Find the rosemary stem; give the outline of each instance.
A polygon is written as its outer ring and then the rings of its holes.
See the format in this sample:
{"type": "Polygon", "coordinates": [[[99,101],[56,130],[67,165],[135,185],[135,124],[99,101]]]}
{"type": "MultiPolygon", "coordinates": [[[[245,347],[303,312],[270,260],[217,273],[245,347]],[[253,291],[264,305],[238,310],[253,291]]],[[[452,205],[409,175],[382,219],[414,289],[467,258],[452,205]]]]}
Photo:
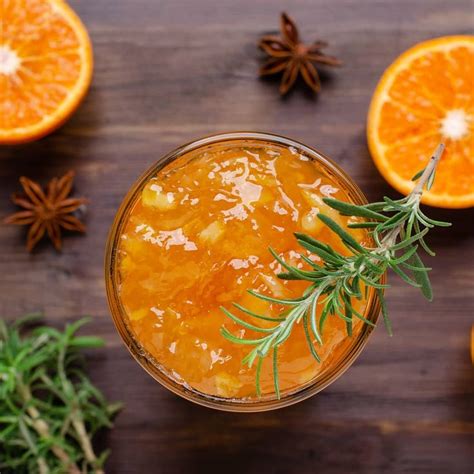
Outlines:
{"type": "MultiPolygon", "coordinates": [[[[87,461],[93,466],[96,464],[97,459],[93,450],[91,442],[84,425],[81,413],[75,408],[72,415],[72,423],[75,430],[79,438],[79,442],[81,446],[87,461]]],[[[94,473],[97,474],[102,474],[105,472],[101,469],[95,468],[94,473]]]]}
{"type": "Polygon", "coordinates": [[[40,474],[49,474],[50,470],[48,464],[43,456],[39,456],[37,447],[29,434],[28,429],[27,429],[24,416],[20,416],[18,420],[19,425],[23,440],[37,457],[36,461],[38,465],[38,469],[40,474]]]}
{"type": "Polygon", "coordinates": [[[381,245],[379,248],[379,253],[385,252],[386,251],[392,246],[396,243],[397,239],[404,224],[402,223],[397,226],[387,233],[385,237],[382,240],[381,245]]]}
{"type": "MultiPolygon", "coordinates": [[[[425,185],[437,166],[445,149],[445,144],[440,143],[431,157],[428,164],[413,189],[408,196],[408,203],[411,200],[415,200],[419,205],[423,191],[425,185]]],[[[382,241],[381,251],[385,251],[395,244],[398,237],[405,225],[403,221],[400,224],[386,234],[382,241]]]]}
{"type": "MultiPolygon", "coordinates": [[[[20,380],[18,380],[18,392],[27,407],[26,409],[32,420],[32,424],[39,436],[46,439],[50,437],[49,429],[49,425],[42,419],[38,410],[31,404],[32,396],[28,387],[20,380]]],[[[81,472],[76,464],[72,461],[67,453],[60,446],[52,445],[51,450],[54,454],[67,468],[69,474],[81,474],[81,472]]]]}
{"type": "Polygon", "coordinates": [[[44,459],[44,458],[41,457],[37,460],[39,472],[41,474],[47,474],[49,473],[49,469],[44,459]]]}
{"type": "Polygon", "coordinates": [[[445,149],[445,145],[442,143],[440,143],[431,157],[428,164],[423,172],[421,176],[418,180],[415,186],[409,195],[409,197],[416,197],[419,202],[420,199],[423,192],[423,188],[435,169],[445,149]]]}

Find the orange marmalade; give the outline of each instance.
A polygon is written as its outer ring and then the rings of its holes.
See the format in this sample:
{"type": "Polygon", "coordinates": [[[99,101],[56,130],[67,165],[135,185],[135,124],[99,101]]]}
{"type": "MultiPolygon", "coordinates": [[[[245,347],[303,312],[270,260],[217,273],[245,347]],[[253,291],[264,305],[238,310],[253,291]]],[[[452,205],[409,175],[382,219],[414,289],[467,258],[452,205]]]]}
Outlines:
{"type": "MultiPolygon", "coordinates": [[[[242,360],[252,347],[234,344],[223,338],[219,330],[224,326],[238,337],[253,338],[262,336],[234,323],[220,310],[222,305],[245,320],[246,316],[231,305],[237,303],[259,314],[276,316],[283,310],[281,306],[258,299],[246,291],[250,289],[278,298],[299,297],[309,282],[285,281],[275,276],[283,269],[267,250],[270,245],[290,264],[303,268],[307,265],[301,258],[301,253],[318,262],[317,258],[299,247],[292,233],[303,232],[331,245],[339,252],[347,254],[347,250],[336,236],[317,219],[318,212],[325,213],[347,228],[347,219],[325,205],[321,198],[329,196],[348,201],[349,196],[342,183],[325,167],[292,148],[277,144],[247,140],[213,144],[185,154],[163,168],[141,188],[126,217],[118,243],[118,296],[125,313],[127,326],[144,352],[175,381],[203,394],[227,398],[255,397],[255,367],[242,366],[242,360]]],[[[322,361],[318,364],[310,354],[302,325],[295,325],[290,338],[279,348],[278,357],[280,387],[283,392],[303,386],[332,366],[346,352],[351,339],[347,335],[344,321],[332,315],[326,322],[323,334],[323,345],[314,345],[322,361]]],[[[264,360],[261,375],[262,394],[274,394],[271,356],[264,360]]],[[[252,324],[268,327],[276,323],[250,318],[252,324]]],[[[360,242],[367,236],[363,231],[348,230],[360,242]]],[[[360,331],[361,323],[354,319],[354,335],[360,331]]],[[[365,302],[358,302],[358,311],[364,312],[365,302]]]]}

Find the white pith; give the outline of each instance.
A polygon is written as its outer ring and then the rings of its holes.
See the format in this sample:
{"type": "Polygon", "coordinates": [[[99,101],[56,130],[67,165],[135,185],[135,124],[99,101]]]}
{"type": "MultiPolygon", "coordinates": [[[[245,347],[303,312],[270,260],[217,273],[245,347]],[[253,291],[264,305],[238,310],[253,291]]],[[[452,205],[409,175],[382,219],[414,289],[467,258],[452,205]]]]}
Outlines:
{"type": "Polygon", "coordinates": [[[461,109],[454,109],[447,112],[445,116],[441,122],[441,132],[444,137],[449,138],[454,140],[458,140],[465,136],[468,132],[468,117],[465,111],[461,109]]]}
{"type": "Polygon", "coordinates": [[[0,48],[0,74],[9,75],[15,74],[18,69],[20,65],[21,61],[19,57],[16,52],[6,45],[2,45],[0,48]]]}

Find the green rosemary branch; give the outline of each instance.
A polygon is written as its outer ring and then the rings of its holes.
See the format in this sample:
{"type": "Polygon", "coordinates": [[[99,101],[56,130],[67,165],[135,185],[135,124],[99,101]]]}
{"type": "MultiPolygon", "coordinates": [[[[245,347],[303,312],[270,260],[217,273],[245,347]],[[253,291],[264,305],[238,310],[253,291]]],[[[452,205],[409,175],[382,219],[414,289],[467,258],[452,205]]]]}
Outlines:
{"type": "Polygon", "coordinates": [[[444,150],[444,145],[440,144],[425,169],[416,174],[412,179],[417,182],[411,193],[403,199],[395,200],[385,197],[383,201],[364,205],[356,205],[329,198],[322,199],[326,204],[343,215],[364,218],[362,222],[349,224],[348,228],[362,228],[368,230],[375,245],[369,248],[362,245],[349,233],[331,218],[320,213],[317,217],[340,238],[351,254],[347,256],[341,254],[328,245],[304,234],[296,233],[295,237],[300,246],[319,257],[322,263],[316,263],[308,257],[300,255],[310,268],[304,270],[288,264],[270,247],[270,252],[286,271],[277,275],[283,280],[303,280],[309,283],[301,297],[293,299],[279,299],[249,290],[250,294],[263,300],[281,305],[286,308],[276,319],[252,312],[234,303],[236,308],[252,318],[275,321],[275,326],[263,328],[242,319],[226,309],[221,308],[228,317],[242,327],[263,334],[261,338],[249,339],[236,337],[225,326],[221,328],[221,335],[231,342],[252,347],[241,363],[251,368],[256,361],[256,395],[261,396],[260,375],[263,359],[272,353],[275,394],[280,399],[277,358],[279,347],[290,337],[295,324],[302,323],[310,352],[316,361],[320,360],[315,346],[323,344],[322,338],[327,317],[338,317],[345,321],[348,336],[352,335],[353,318],[357,318],[369,325],[375,325],[356,310],[353,300],[367,298],[368,288],[374,288],[380,301],[383,320],[390,336],[392,331],[384,296],[384,290],[389,285],[381,284],[382,278],[387,270],[391,269],[407,283],[420,289],[423,295],[431,302],[433,295],[427,269],[418,254],[420,247],[430,255],[435,255],[425,242],[425,237],[429,230],[436,226],[446,227],[452,224],[428,218],[420,209],[421,196],[425,188],[429,190],[434,182],[436,167],[444,150]],[[318,313],[318,304],[322,304],[322,310],[318,313]]]}
{"type": "Polygon", "coordinates": [[[97,337],[77,336],[76,331],[88,321],[83,319],[66,326],[63,332],[46,326],[37,327],[25,335],[23,330],[25,326],[38,320],[40,315],[29,315],[9,325],[0,318],[0,471],[19,473],[60,473],[79,474],[87,472],[101,474],[108,452],[96,456],[91,441],[95,432],[103,427],[112,427],[112,418],[120,409],[120,404],[109,404],[99,390],[93,386],[81,368],[79,350],[103,346],[103,340],[97,337]]]}

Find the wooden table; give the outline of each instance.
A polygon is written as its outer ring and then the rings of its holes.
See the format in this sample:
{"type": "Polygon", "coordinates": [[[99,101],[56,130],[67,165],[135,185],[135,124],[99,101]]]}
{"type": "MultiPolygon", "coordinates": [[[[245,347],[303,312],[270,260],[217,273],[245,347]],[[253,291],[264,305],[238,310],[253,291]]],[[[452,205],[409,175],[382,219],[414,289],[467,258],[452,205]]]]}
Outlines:
{"type": "Polygon", "coordinates": [[[58,132],[34,144],[0,150],[0,216],[14,211],[7,198],[16,188],[20,174],[44,181],[73,167],[77,172],[77,193],[89,197],[88,236],[67,236],[63,254],[57,254],[49,244],[42,244],[32,256],[23,251],[24,235],[18,228],[0,226],[0,315],[10,317],[37,310],[45,311],[47,322],[58,326],[88,313],[94,317],[89,330],[107,338],[108,348],[91,353],[89,367],[94,379],[111,399],[123,400],[127,407],[118,417],[115,429],[101,439],[112,451],[107,472],[120,473],[387,473],[467,473],[473,470],[473,370],[469,354],[469,340],[474,311],[474,273],[473,210],[450,212],[431,209],[432,216],[453,221],[453,229],[435,231],[431,241],[439,255],[432,261],[435,301],[430,305],[414,290],[392,277],[388,301],[396,334],[391,340],[379,326],[366,349],[348,373],[319,395],[293,407],[269,413],[242,415],[210,411],[177,398],[152,380],[131,358],[114,329],[106,304],[103,277],[103,252],[108,229],[123,195],[139,174],[162,154],[191,139],[220,131],[259,130],[280,133],[320,149],[344,167],[371,199],[397,195],[380,177],[366,151],[365,120],[370,97],[383,70],[398,54],[416,42],[435,36],[470,32],[473,25],[473,5],[469,0],[328,1],[300,0],[286,6],[298,22],[307,40],[318,36],[331,42],[328,51],[344,60],[344,68],[325,75],[322,94],[315,100],[300,87],[285,100],[279,99],[276,82],[256,79],[260,55],[254,46],[261,33],[276,30],[282,2],[258,0],[96,0],[76,0],[71,3],[88,26],[95,48],[95,75],[89,95],[74,117],[58,132]]]}

